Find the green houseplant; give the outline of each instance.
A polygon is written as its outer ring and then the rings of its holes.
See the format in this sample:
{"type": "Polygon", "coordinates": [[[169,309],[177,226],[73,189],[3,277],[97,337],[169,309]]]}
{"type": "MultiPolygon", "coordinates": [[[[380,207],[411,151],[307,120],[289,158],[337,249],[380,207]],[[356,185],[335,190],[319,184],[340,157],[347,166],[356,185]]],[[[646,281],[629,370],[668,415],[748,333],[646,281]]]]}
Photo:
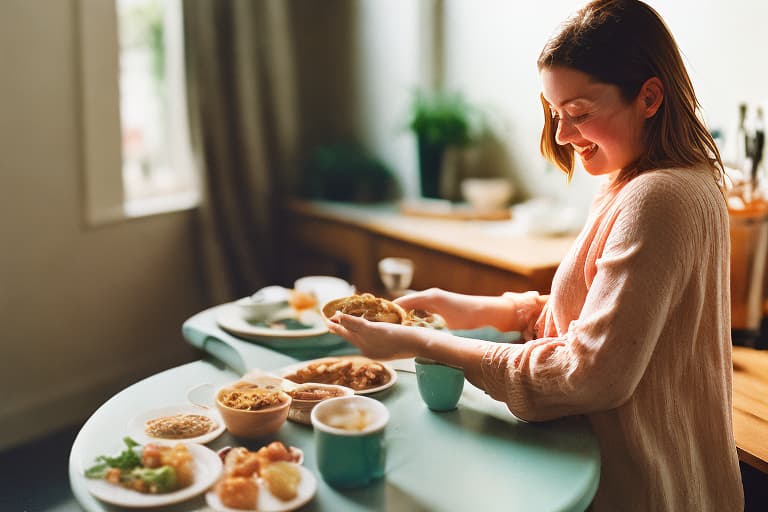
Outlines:
{"type": "Polygon", "coordinates": [[[393,172],[386,164],[361,146],[353,143],[333,143],[319,145],[313,148],[303,167],[303,195],[310,198],[352,202],[376,202],[390,200],[399,195],[399,187],[393,172]]]}
{"type": "Polygon", "coordinates": [[[408,127],[415,135],[417,139],[421,192],[423,197],[439,199],[440,178],[444,155],[447,148],[467,146],[474,141],[475,135],[474,119],[476,111],[457,93],[417,91],[411,104],[408,127]]]}

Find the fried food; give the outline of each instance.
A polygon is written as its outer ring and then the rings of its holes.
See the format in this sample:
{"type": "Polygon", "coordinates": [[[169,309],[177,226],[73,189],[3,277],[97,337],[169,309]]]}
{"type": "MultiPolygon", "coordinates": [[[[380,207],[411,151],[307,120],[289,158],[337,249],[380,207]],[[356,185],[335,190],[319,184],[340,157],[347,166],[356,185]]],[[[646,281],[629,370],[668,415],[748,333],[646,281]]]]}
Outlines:
{"type": "Polygon", "coordinates": [[[252,477],[236,476],[228,476],[219,481],[216,487],[216,491],[223,505],[230,508],[241,509],[248,509],[252,510],[257,508],[258,504],[259,488],[257,483],[252,477]]]}
{"type": "Polygon", "coordinates": [[[243,447],[237,447],[230,450],[227,454],[224,461],[224,473],[233,476],[245,476],[249,477],[258,472],[260,465],[260,458],[256,452],[250,451],[243,447]]]}
{"type": "Polygon", "coordinates": [[[310,383],[333,384],[345,386],[357,391],[369,389],[383,385],[390,381],[391,376],[386,368],[379,362],[363,357],[353,358],[330,358],[310,363],[283,377],[297,383],[310,383]]]}
{"type": "Polygon", "coordinates": [[[354,295],[328,303],[323,309],[323,313],[329,318],[337,311],[347,314],[364,318],[369,321],[395,323],[400,324],[405,320],[406,314],[403,308],[391,301],[382,298],[378,298],[369,293],[364,293],[360,295],[354,295]]]}
{"type": "Polygon", "coordinates": [[[269,492],[285,502],[296,497],[301,479],[301,474],[298,465],[301,455],[295,448],[289,448],[281,442],[275,441],[254,452],[242,447],[238,447],[230,449],[224,458],[224,474],[216,487],[216,492],[224,506],[239,509],[254,509],[258,506],[259,478],[263,480],[269,492]]]}

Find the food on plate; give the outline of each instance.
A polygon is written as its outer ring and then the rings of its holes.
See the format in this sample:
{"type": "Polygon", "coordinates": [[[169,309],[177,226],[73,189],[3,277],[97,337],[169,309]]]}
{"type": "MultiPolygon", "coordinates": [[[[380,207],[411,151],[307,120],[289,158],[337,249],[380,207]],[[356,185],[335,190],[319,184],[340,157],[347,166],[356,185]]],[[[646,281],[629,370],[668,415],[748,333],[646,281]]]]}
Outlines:
{"type": "Polygon", "coordinates": [[[337,311],[347,314],[364,318],[369,321],[395,323],[400,324],[406,319],[406,313],[402,307],[389,300],[376,297],[369,293],[364,293],[360,295],[354,295],[329,302],[323,309],[323,312],[327,318],[331,318],[337,311]]]}
{"type": "Polygon", "coordinates": [[[301,473],[296,464],[290,462],[278,461],[265,466],[261,472],[261,476],[266,483],[267,487],[271,493],[283,501],[287,501],[296,497],[298,493],[298,486],[301,480],[301,473]]]}
{"type": "Polygon", "coordinates": [[[286,392],[295,400],[308,401],[318,401],[346,395],[345,394],[344,390],[340,388],[330,387],[308,383],[286,392]]]}
{"type": "Polygon", "coordinates": [[[298,311],[315,307],[317,304],[317,298],[312,294],[294,289],[290,291],[290,295],[289,302],[292,308],[298,311]]]}
{"type": "Polygon", "coordinates": [[[446,324],[444,318],[438,314],[419,309],[418,309],[408,311],[406,318],[403,322],[404,325],[413,326],[426,327],[436,329],[442,329],[446,328],[446,324]]]}
{"type": "Polygon", "coordinates": [[[385,366],[378,362],[364,357],[351,357],[347,358],[329,358],[310,363],[283,377],[297,383],[311,383],[334,384],[349,387],[356,391],[366,390],[386,384],[391,379],[391,375],[385,366]]]}
{"type": "Polygon", "coordinates": [[[202,436],[218,428],[218,424],[211,418],[205,415],[193,414],[174,414],[176,415],[166,416],[148,420],[145,424],[145,432],[148,436],[161,439],[187,439],[202,436]]]}
{"type": "Polygon", "coordinates": [[[228,508],[241,509],[256,509],[258,505],[259,489],[257,481],[250,477],[234,476],[230,476],[222,479],[217,485],[217,493],[222,504],[228,508]]]}
{"type": "Polygon", "coordinates": [[[143,493],[155,494],[171,492],[191,485],[194,481],[193,458],[186,446],[182,444],[171,446],[148,444],[143,446],[127,436],[124,440],[126,447],[119,455],[112,457],[102,455],[96,458],[96,464],[85,471],[85,477],[103,479],[114,484],[143,493]]]}
{"type": "Polygon", "coordinates": [[[263,387],[244,382],[238,382],[219,391],[217,395],[217,401],[224,406],[230,408],[239,410],[254,411],[261,410],[280,405],[285,401],[286,397],[285,393],[280,389],[276,387],[263,387]]]}
{"type": "Polygon", "coordinates": [[[298,466],[301,460],[301,452],[293,447],[289,448],[277,440],[253,452],[243,447],[232,448],[224,454],[224,474],[214,489],[223,505],[237,509],[257,509],[259,491],[259,484],[263,482],[269,492],[281,500],[287,501],[296,497],[301,476],[298,466]]]}

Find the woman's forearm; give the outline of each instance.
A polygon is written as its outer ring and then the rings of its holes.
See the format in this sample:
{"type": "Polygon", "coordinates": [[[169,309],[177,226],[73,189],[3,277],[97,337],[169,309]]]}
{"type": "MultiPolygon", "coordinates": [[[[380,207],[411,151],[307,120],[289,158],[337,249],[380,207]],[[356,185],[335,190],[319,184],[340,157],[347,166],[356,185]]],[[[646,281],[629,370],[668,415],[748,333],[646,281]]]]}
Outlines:
{"type": "Polygon", "coordinates": [[[419,342],[415,351],[418,355],[452,366],[462,368],[467,379],[478,388],[484,389],[481,364],[485,353],[492,343],[488,341],[458,337],[446,332],[425,331],[419,342]]]}

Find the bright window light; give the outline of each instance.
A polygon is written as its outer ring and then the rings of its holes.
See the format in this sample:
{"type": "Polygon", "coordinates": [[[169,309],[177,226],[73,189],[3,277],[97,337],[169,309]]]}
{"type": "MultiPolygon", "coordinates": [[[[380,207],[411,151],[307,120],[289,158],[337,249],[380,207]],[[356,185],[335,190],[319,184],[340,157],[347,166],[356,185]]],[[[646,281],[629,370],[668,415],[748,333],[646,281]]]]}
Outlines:
{"type": "Polygon", "coordinates": [[[194,206],[199,200],[199,187],[190,155],[184,82],[184,62],[181,9],[180,0],[116,0],[119,34],[119,77],[122,144],[122,174],[126,216],[137,216],[194,206]]]}

